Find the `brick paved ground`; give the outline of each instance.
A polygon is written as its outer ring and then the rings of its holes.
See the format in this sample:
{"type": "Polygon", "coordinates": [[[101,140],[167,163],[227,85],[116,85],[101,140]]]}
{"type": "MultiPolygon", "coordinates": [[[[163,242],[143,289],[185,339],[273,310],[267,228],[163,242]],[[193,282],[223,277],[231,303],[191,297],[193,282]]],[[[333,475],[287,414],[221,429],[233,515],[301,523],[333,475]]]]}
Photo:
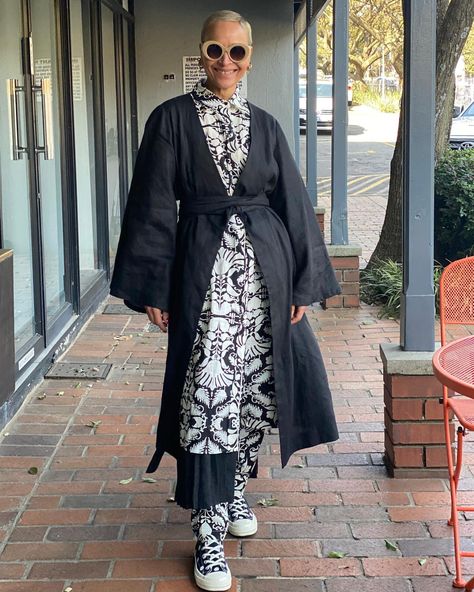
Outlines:
{"type": "MultiPolygon", "coordinates": [[[[166,336],[150,331],[142,315],[108,315],[98,312],[63,358],[69,361],[115,364],[107,380],[47,380],[35,390],[8,429],[0,446],[0,592],[61,592],[70,586],[74,592],[187,592],[195,589],[192,580],[192,543],[187,513],[171,502],[175,473],[173,460],[167,457],[151,483],[141,480],[152,450],[166,351],[166,336]],[[33,466],[39,470],[37,476],[27,473],[33,466]]],[[[260,478],[251,482],[248,495],[261,523],[257,535],[245,541],[228,537],[227,550],[235,577],[233,591],[250,592],[446,592],[451,589],[451,533],[445,522],[448,515],[448,490],[443,480],[389,480],[382,465],[383,417],[382,380],[378,343],[398,339],[398,326],[394,321],[378,320],[375,310],[364,305],[360,310],[328,311],[313,309],[309,316],[321,344],[331,381],[341,435],[339,442],[300,452],[283,471],[279,466],[277,434],[268,434],[260,462],[260,478]],[[275,507],[261,507],[257,501],[273,496],[279,500],[275,507]],[[333,550],[347,554],[342,558],[327,558],[333,550]],[[387,548],[385,540],[395,543],[395,550],[387,548]]],[[[464,502],[474,502],[474,478],[468,468],[462,485],[464,502]]],[[[466,545],[473,547],[474,522],[463,519],[462,528],[466,545]]],[[[474,462],[472,445],[465,460],[474,462]]],[[[469,571],[474,572],[472,560],[466,564],[469,571]]]]}
{"type": "MultiPolygon", "coordinates": [[[[384,219],[387,200],[387,194],[376,194],[348,195],[348,218],[350,222],[349,233],[349,243],[361,246],[362,250],[362,254],[360,258],[360,268],[365,267],[378,241],[384,219]]],[[[328,242],[331,236],[330,229],[330,219],[331,213],[330,196],[326,194],[320,196],[318,202],[320,206],[325,208],[325,235],[328,242]]]]}

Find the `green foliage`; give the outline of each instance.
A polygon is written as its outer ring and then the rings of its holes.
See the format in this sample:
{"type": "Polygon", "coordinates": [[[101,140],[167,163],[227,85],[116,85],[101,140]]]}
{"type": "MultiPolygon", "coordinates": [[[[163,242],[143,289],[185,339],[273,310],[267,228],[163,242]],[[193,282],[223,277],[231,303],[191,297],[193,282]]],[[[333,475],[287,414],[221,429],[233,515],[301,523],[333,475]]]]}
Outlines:
{"type": "MultiPolygon", "coordinates": [[[[382,55],[385,59],[385,67],[387,72],[397,71],[400,76],[403,66],[403,25],[402,6],[400,0],[350,0],[349,23],[349,76],[355,80],[362,80],[368,75],[373,77],[380,74],[382,55]]],[[[329,2],[318,18],[318,67],[327,73],[332,72],[333,26],[333,2],[329,2]]]]}
{"type": "Polygon", "coordinates": [[[400,99],[401,95],[400,91],[387,90],[383,99],[380,91],[369,87],[360,81],[354,83],[353,96],[353,104],[359,104],[368,105],[380,111],[385,112],[394,113],[400,111],[400,99]]]}
{"type": "MultiPolygon", "coordinates": [[[[474,254],[474,150],[466,150],[460,151],[448,150],[437,164],[435,172],[435,226],[434,241],[435,259],[443,265],[460,258],[474,254]]],[[[361,298],[365,303],[381,305],[381,317],[399,318],[400,313],[400,301],[403,284],[402,265],[392,260],[380,261],[371,262],[369,268],[362,270],[360,280],[361,298]]],[[[439,281],[443,267],[437,264],[434,270],[435,301],[438,312],[439,281]]]]}
{"type": "Polygon", "coordinates": [[[466,73],[471,76],[474,76],[474,26],[473,26],[467,39],[466,44],[463,50],[463,54],[465,59],[465,65],[466,73]]]}
{"type": "Polygon", "coordinates": [[[363,301],[369,304],[381,305],[381,317],[399,318],[400,309],[400,297],[402,290],[402,269],[400,264],[392,260],[386,261],[379,261],[372,265],[367,269],[361,270],[360,277],[360,294],[363,301]]]}
{"type": "MultiPolygon", "coordinates": [[[[375,304],[381,306],[380,317],[399,318],[400,312],[401,295],[403,286],[403,276],[401,264],[391,260],[374,262],[368,269],[361,270],[360,279],[360,283],[361,299],[368,304],[375,304]]],[[[438,312],[438,303],[439,281],[442,269],[439,265],[434,267],[434,283],[436,308],[438,312]]]]}
{"type": "Polygon", "coordinates": [[[474,150],[464,150],[458,151],[448,150],[438,163],[435,172],[435,258],[443,264],[470,255],[474,254],[474,150]]]}

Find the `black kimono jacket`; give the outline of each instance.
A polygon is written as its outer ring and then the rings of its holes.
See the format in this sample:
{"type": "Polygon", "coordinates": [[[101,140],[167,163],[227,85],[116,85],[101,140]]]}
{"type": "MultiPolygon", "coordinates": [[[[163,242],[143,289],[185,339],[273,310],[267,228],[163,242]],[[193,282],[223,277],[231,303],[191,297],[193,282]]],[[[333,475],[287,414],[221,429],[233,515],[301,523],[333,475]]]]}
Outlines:
{"type": "Polygon", "coordinates": [[[179,447],[179,420],[180,400],[199,317],[209,283],[214,262],[228,218],[236,212],[241,216],[263,273],[269,294],[273,344],[273,364],[280,437],[282,466],[286,465],[292,453],[300,449],[335,440],[338,436],[327,378],[319,348],[306,317],[296,324],[290,325],[290,305],[308,305],[340,292],[307,192],[280,126],[270,114],[250,103],[250,146],[247,160],[232,197],[228,196],[210,152],[191,95],[182,95],[157,106],[148,119],[136,162],[122,228],[110,291],[132,308],[143,311],[146,304],[170,312],[168,351],[155,453],[146,471],[155,472],[165,451],[177,458],[178,472],[176,501],[184,507],[205,507],[233,499],[236,453],[203,455],[190,454],[179,447]]]}

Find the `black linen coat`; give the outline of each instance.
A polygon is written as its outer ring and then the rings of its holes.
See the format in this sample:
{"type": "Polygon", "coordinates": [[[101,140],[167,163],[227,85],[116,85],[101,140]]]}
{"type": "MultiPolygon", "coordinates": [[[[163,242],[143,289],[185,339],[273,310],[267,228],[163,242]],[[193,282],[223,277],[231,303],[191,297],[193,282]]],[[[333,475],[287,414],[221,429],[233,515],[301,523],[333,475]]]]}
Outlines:
{"type": "MultiPolygon", "coordinates": [[[[280,126],[270,114],[250,103],[250,146],[247,160],[232,197],[228,196],[209,149],[191,95],[182,95],[157,106],[148,119],[136,162],[120,238],[110,292],[134,309],[144,311],[145,304],[170,312],[168,352],[155,451],[146,472],[155,472],[165,451],[178,460],[177,502],[184,507],[205,507],[233,499],[233,472],[230,480],[218,475],[217,455],[201,455],[198,463],[191,464],[179,444],[179,421],[180,401],[199,317],[211,276],[212,268],[228,218],[236,212],[241,216],[263,273],[269,294],[273,345],[273,364],[280,437],[282,466],[286,465],[291,454],[298,450],[337,439],[338,435],[326,373],[318,345],[306,317],[294,326],[290,324],[290,305],[308,305],[340,292],[307,192],[280,126]]],[[[230,454],[228,466],[235,466],[236,454],[230,454]]]]}

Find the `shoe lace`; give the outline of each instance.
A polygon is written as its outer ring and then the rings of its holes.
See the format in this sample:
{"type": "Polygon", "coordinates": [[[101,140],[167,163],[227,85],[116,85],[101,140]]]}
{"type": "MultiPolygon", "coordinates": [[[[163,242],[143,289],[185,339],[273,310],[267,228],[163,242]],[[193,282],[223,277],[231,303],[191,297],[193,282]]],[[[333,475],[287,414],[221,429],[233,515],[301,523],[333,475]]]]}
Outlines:
{"type": "Polygon", "coordinates": [[[209,537],[203,540],[198,540],[196,547],[196,561],[199,571],[204,575],[216,572],[228,572],[228,567],[225,557],[223,545],[214,538],[209,537]]]}
{"type": "Polygon", "coordinates": [[[231,504],[229,504],[229,518],[232,523],[238,520],[244,519],[253,520],[253,513],[248,504],[246,500],[243,496],[236,496],[231,504]]]}

